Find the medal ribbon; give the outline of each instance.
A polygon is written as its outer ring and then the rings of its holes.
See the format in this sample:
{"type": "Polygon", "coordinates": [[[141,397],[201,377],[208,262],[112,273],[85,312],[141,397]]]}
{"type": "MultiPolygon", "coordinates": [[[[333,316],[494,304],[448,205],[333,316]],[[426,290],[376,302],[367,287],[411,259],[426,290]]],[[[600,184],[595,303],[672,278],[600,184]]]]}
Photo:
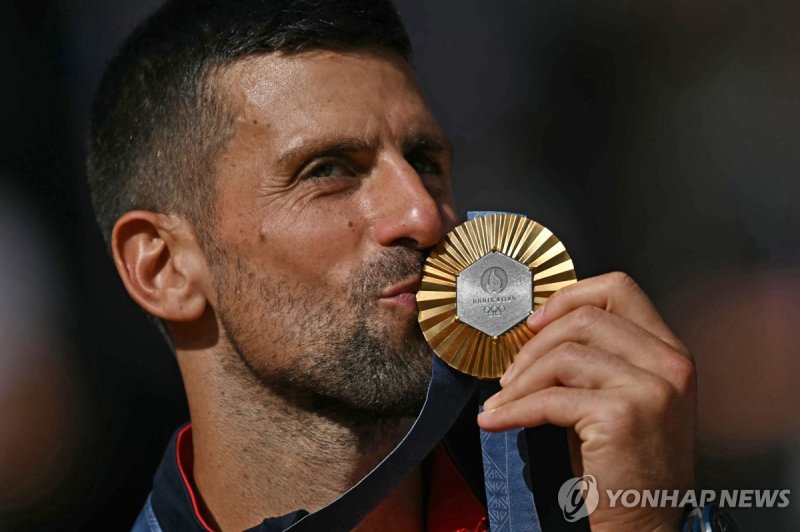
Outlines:
{"type": "MultiPolygon", "coordinates": [[[[493,433],[481,430],[480,434],[488,517],[491,532],[521,531],[542,532],[531,488],[529,469],[526,463],[528,456],[525,429],[514,429],[505,432],[493,433]]],[[[500,388],[494,381],[480,381],[479,385],[480,405],[500,388]]],[[[494,211],[469,211],[468,220],[488,214],[498,214],[494,211]]]]}

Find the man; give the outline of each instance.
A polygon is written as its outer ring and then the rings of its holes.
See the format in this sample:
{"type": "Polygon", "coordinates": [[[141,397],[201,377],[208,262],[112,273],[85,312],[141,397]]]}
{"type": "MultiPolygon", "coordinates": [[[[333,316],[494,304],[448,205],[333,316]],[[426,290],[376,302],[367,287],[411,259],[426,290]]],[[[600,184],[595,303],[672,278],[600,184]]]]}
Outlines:
{"type": "MultiPolygon", "coordinates": [[[[422,404],[430,372],[430,354],[416,323],[415,295],[425,254],[457,223],[450,181],[451,148],[421,94],[407,61],[410,45],[393,6],[382,1],[192,1],[169,2],[130,37],[101,80],[93,111],[89,168],[94,204],[120,276],[130,296],[159,323],[174,348],[186,388],[192,422],[174,438],[136,528],[144,530],[245,529],[261,524],[280,531],[304,511],[314,512],[350,488],[385,456],[407,431],[422,404]]],[[[477,420],[486,431],[551,424],[569,428],[573,471],[593,473],[608,488],[687,488],[693,481],[694,372],[690,357],[634,283],[620,273],[581,281],[560,292],[527,322],[537,336],[526,345],[477,420]]],[[[438,476],[419,468],[403,480],[359,525],[363,530],[420,530],[448,522],[449,529],[472,528],[486,522],[470,486],[439,448],[430,461],[438,476]],[[431,505],[441,497],[442,485],[461,510],[444,515],[431,505]]],[[[603,503],[590,517],[594,530],[674,530],[680,522],[679,509],[611,508],[603,503]]]]}

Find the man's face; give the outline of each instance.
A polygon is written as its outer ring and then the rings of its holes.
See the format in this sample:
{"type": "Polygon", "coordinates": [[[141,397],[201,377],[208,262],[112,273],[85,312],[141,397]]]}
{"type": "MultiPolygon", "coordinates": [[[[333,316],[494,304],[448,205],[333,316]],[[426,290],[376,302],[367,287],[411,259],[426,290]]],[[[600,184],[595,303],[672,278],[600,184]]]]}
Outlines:
{"type": "Polygon", "coordinates": [[[287,395],[311,398],[316,405],[380,416],[411,416],[420,408],[429,375],[430,356],[416,322],[415,294],[426,252],[456,223],[450,183],[450,148],[423,98],[406,62],[396,56],[367,53],[312,52],[288,56],[273,54],[243,60],[226,69],[220,76],[222,91],[238,111],[233,137],[217,167],[218,191],[214,249],[210,254],[217,300],[212,303],[229,341],[261,383],[287,395]]]}

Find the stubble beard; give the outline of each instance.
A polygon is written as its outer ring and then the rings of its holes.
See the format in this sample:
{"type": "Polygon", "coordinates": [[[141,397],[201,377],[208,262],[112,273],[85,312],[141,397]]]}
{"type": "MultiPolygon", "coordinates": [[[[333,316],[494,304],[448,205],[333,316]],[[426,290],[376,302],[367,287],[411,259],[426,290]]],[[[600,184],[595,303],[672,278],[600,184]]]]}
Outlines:
{"type": "Polygon", "coordinates": [[[397,248],[385,252],[363,265],[351,275],[346,296],[329,292],[313,293],[313,288],[274,277],[267,272],[258,271],[240,257],[234,258],[224,253],[216,257],[215,286],[218,298],[218,317],[237,356],[258,383],[301,407],[355,423],[372,423],[390,419],[415,417],[422,406],[430,377],[431,355],[415,316],[380,307],[377,297],[381,290],[420,272],[424,257],[421,252],[408,248],[397,248]]]}

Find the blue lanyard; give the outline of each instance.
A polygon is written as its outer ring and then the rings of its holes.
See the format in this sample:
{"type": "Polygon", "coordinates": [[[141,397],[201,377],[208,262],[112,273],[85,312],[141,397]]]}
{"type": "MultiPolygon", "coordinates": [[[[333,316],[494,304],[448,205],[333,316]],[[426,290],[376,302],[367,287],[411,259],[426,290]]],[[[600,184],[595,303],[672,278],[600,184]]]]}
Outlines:
{"type": "MultiPolygon", "coordinates": [[[[481,430],[480,434],[487,508],[491,532],[542,532],[531,488],[531,481],[527,462],[528,456],[527,441],[524,429],[516,429],[505,432],[492,433],[481,430]]],[[[479,383],[480,404],[490,397],[499,387],[492,381],[479,383]]],[[[469,220],[480,216],[497,213],[493,211],[472,211],[467,214],[469,220]]]]}

